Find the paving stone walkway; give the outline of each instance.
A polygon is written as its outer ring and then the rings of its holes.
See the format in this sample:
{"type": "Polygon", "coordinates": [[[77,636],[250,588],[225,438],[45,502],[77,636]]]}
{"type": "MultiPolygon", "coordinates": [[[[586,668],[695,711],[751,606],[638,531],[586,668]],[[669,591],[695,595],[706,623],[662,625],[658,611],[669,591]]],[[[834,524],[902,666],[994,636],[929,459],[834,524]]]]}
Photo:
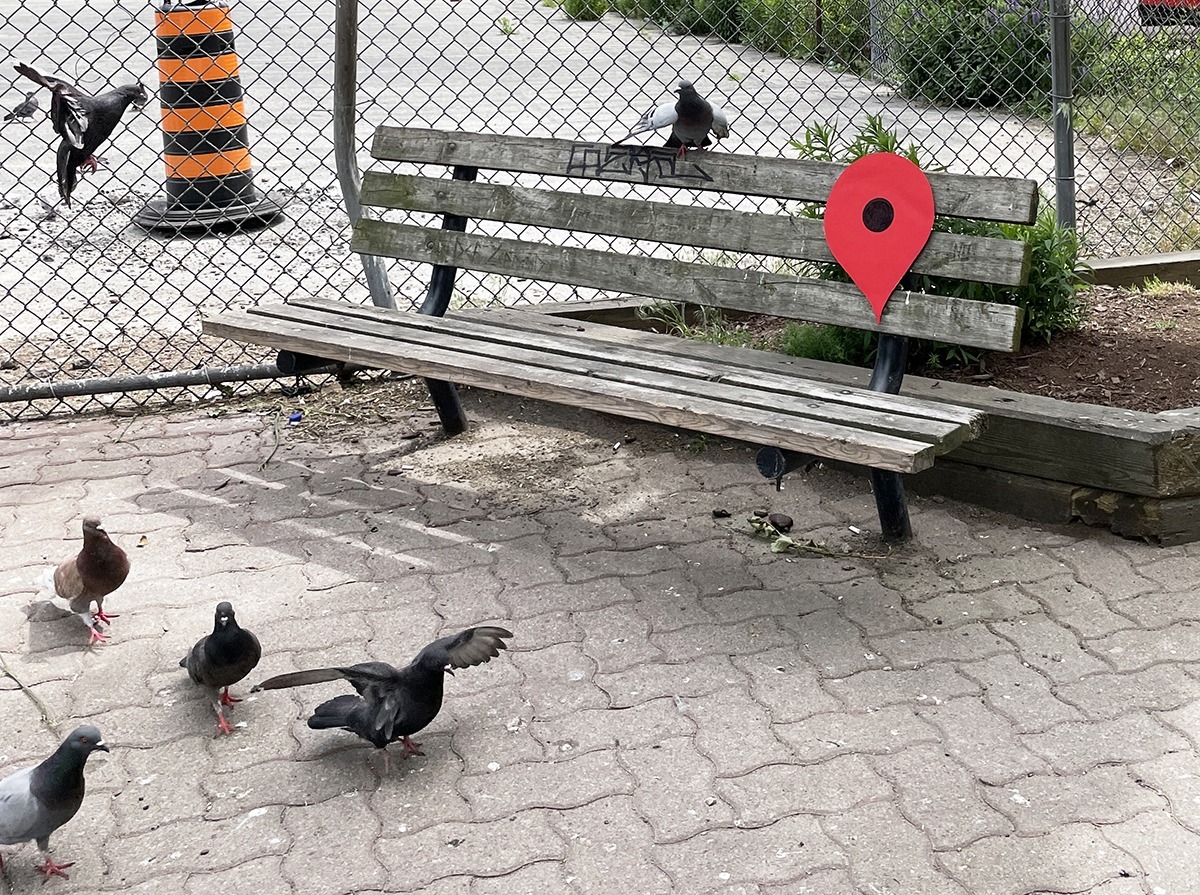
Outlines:
{"type": "Polygon", "coordinates": [[[950,502],[914,500],[915,544],[894,556],[774,554],[744,521],[756,507],[792,514],[797,539],[864,550],[854,531],[877,527],[865,479],[819,467],[776,494],[755,475],[749,448],[472,392],[473,433],[450,442],[408,439],[395,427],[341,439],[307,440],[305,425],[276,432],[274,413],[189,411],[146,417],[46,421],[0,428],[0,655],[12,676],[0,679],[0,773],[44,756],[77,721],[97,723],[113,750],[89,764],[89,792],[78,816],[52,838],[57,859],[75,861],[70,881],[39,882],[33,846],[5,847],[0,892],[313,893],[417,892],[433,895],[608,893],[947,895],[1183,895],[1200,890],[1200,549],[1150,547],[1079,526],[1047,530],[950,502]],[[236,733],[216,740],[211,707],[176,665],[226,598],[264,644],[264,659],[249,681],[300,668],[373,659],[404,662],[433,637],[476,623],[503,622],[515,632],[511,653],[448,679],[445,710],[420,737],[426,754],[383,770],[349,733],[308,730],[305,712],[341,689],[335,684],[259,694],[230,710],[236,733]],[[96,512],[134,560],[131,578],[105,605],[119,614],[109,644],[89,651],[78,619],[28,621],[41,568],[77,550],[83,513],[96,512]],[[18,681],[44,704],[56,732],[18,681]]]}

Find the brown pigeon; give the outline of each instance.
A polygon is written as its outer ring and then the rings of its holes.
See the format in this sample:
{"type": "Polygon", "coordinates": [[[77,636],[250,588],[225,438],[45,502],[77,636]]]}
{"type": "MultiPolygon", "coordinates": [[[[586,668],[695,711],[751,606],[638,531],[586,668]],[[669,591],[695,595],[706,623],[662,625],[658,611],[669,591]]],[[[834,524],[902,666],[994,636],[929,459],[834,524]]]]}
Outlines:
{"type": "Polygon", "coordinates": [[[216,606],[213,632],[199,640],[179,663],[180,667],[186,668],[192,681],[220,692],[215,697],[213,705],[218,719],[218,736],[233,732],[223,713],[223,706],[231,706],[241,699],[229,695],[229,687],[241,680],[256,666],[261,657],[261,647],[256,635],[238,625],[232,605],[225,600],[216,606]]]}
{"type": "Polygon", "coordinates": [[[718,140],[729,135],[728,119],[724,111],[714,106],[698,93],[691,82],[684,80],[679,82],[676,92],[680,98],[675,103],[662,105],[645,112],[622,142],[637,134],[670,126],[671,134],[665,145],[672,148],[678,148],[678,154],[682,155],[690,148],[703,148],[711,143],[710,136],[718,140]]]}
{"type": "Polygon", "coordinates": [[[286,688],[339,679],[347,679],[359,694],[338,696],[319,705],[307,722],[311,729],[341,728],[358,735],[382,751],[390,742],[401,741],[403,748],[401,758],[424,754],[410,736],[427,726],[438,714],[442,705],[444,676],[455,668],[465,668],[485,663],[508,647],[503,638],[512,638],[512,633],[501,627],[483,626],[469,628],[457,634],[439,639],[425,646],[408,666],[398,669],[386,663],[374,662],[282,674],[268,679],[252,688],[251,692],[286,688]]]}
{"type": "Polygon", "coordinates": [[[88,516],[83,521],[83,546],[78,555],[59,564],[53,571],[53,588],[58,596],[68,601],[70,609],[80,617],[90,630],[89,645],[106,639],[107,635],[97,627],[98,623],[108,623],[119,614],[104,613],[102,601],[125,581],[130,569],[129,559],[125,551],[113,543],[101,525],[99,518],[88,516]],[[93,600],[96,605],[95,611],[90,610],[93,600]]]}

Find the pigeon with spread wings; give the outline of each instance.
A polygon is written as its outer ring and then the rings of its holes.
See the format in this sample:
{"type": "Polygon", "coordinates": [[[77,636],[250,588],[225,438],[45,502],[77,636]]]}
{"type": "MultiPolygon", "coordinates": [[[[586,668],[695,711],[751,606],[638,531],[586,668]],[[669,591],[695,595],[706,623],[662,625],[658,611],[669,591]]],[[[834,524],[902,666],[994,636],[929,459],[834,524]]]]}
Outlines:
{"type": "Polygon", "coordinates": [[[348,680],[359,694],[338,696],[319,705],[307,722],[312,729],[342,728],[382,749],[395,740],[403,744],[402,758],[422,754],[419,744],[409,738],[427,726],[439,713],[443,698],[444,675],[456,668],[465,668],[485,663],[508,647],[503,638],[512,638],[512,633],[501,627],[480,626],[434,641],[423,648],[408,666],[399,669],[382,662],[367,662],[344,667],[333,667],[282,674],[265,680],[253,688],[251,692],[287,688],[340,679],[348,680]]]}
{"type": "Polygon", "coordinates": [[[93,98],[67,81],[43,74],[24,62],[15,66],[18,73],[51,91],[50,119],[55,131],[62,139],[57,152],[57,178],[59,194],[69,208],[80,168],[88,166],[94,173],[103,160],[94,155],[100,146],[110,137],[128,107],[140,108],[149,100],[144,86],[139,83],[121,86],[93,98]]]}
{"type": "Polygon", "coordinates": [[[677,92],[679,98],[675,103],[662,105],[645,112],[622,142],[637,134],[670,126],[671,134],[665,145],[676,149],[681,156],[690,148],[701,148],[729,135],[728,117],[723,110],[713,105],[698,93],[690,81],[679,81],[677,92]]]}

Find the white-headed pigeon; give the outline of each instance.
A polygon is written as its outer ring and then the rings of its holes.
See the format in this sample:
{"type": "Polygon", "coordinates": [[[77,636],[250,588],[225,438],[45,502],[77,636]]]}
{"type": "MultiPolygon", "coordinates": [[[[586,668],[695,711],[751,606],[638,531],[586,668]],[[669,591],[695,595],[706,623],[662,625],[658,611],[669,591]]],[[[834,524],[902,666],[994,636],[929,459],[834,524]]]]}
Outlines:
{"type": "Polygon", "coordinates": [[[359,695],[341,695],[319,705],[307,722],[311,729],[341,728],[353,733],[382,750],[391,742],[399,741],[403,744],[402,758],[424,754],[410,736],[426,727],[439,713],[443,698],[444,673],[488,662],[507,646],[503,638],[512,638],[512,633],[501,627],[482,626],[469,628],[455,635],[442,638],[425,646],[407,667],[398,669],[383,662],[368,662],[345,667],[324,668],[284,674],[270,678],[252,688],[251,692],[286,688],[340,679],[348,679],[359,695]]]}
{"type": "Polygon", "coordinates": [[[141,83],[121,86],[95,97],[85,94],[73,85],[56,77],[44,75],[25,63],[15,65],[17,72],[51,91],[50,119],[56,133],[63,137],[57,152],[57,178],[59,194],[69,208],[79,170],[86,165],[94,172],[104,160],[95,155],[96,150],[109,138],[129,105],[140,108],[148,101],[147,91],[141,83]]]}
{"type": "Polygon", "coordinates": [[[27,92],[25,100],[12,109],[9,113],[4,116],[4,121],[19,120],[30,120],[40,108],[36,91],[27,92]]]}
{"type": "Polygon", "coordinates": [[[224,600],[216,606],[213,632],[200,639],[178,664],[187,670],[193,683],[214,689],[214,707],[218,721],[218,736],[232,732],[223,712],[223,706],[231,706],[241,699],[229,695],[229,687],[243,679],[257,664],[261,657],[261,647],[256,635],[238,625],[232,605],[224,600]]]}
{"type": "Polygon", "coordinates": [[[83,546],[78,555],[62,562],[55,568],[48,570],[43,582],[50,585],[58,596],[68,601],[70,609],[82,619],[89,629],[89,645],[108,637],[96,626],[101,622],[107,624],[120,614],[104,613],[103,599],[123,584],[130,570],[130,562],[125,551],[113,543],[97,517],[88,517],[83,520],[83,546]],[[90,610],[93,602],[97,605],[95,611],[90,610]]]}
{"type": "Polygon", "coordinates": [[[690,148],[701,148],[729,135],[728,119],[724,111],[710,103],[697,92],[691,82],[684,80],[679,82],[676,92],[680,98],[674,103],[659,106],[644,113],[628,135],[619,142],[623,142],[636,134],[671,126],[671,135],[665,145],[679,150],[680,156],[690,148]]]}
{"type": "Polygon", "coordinates": [[[34,840],[44,857],[44,863],[38,867],[47,880],[52,876],[69,877],[65,871],[73,862],[58,864],[48,856],[49,836],[74,816],[81,806],[85,791],[84,769],[87,758],[94,750],[109,751],[96,726],[84,725],[75,729],[50,756],[35,767],[19,770],[0,781],[0,844],[10,845],[34,840]]]}

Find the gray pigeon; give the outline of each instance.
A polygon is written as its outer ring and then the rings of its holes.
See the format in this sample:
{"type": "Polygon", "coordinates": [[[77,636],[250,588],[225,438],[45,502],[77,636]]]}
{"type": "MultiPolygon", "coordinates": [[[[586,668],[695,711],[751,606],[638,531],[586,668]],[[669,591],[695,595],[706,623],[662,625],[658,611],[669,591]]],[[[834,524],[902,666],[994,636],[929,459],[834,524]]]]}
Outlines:
{"type": "Polygon", "coordinates": [[[670,126],[671,134],[665,145],[679,150],[679,155],[683,155],[689,148],[701,148],[711,144],[710,136],[718,140],[729,135],[728,119],[724,111],[710,103],[697,92],[691,82],[684,80],[679,82],[676,92],[680,97],[675,103],[658,106],[645,112],[622,142],[637,134],[670,126]]]}
{"type": "Polygon", "coordinates": [[[96,625],[101,622],[107,624],[120,614],[103,612],[103,599],[123,584],[130,570],[128,555],[123,549],[113,543],[97,517],[88,516],[82,522],[83,546],[78,555],[62,562],[43,576],[43,584],[52,588],[58,596],[68,601],[71,611],[77,614],[89,628],[89,645],[108,637],[96,625]],[[95,601],[96,611],[90,610],[95,601]]]}
{"type": "Polygon", "coordinates": [[[59,194],[69,208],[79,171],[84,166],[89,166],[93,174],[104,160],[95,155],[96,150],[110,137],[129,105],[140,108],[149,100],[144,85],[139,83],[121,86],[95,97],[85,94],[72,84],[52,76],[43,75],[31,66],[20,62],[14,67],[18,72],[41,86],[51,90],[51,105],[49,115],[55,132],[63,138],[57,152],[57,177],[59,194]]]}
{"type": "Polygon", "coordinates": [[[49,836],[74,816],[80,807],[85,793],[84,766],[89,755],[95,750],[110,751],[96,726],[84,725],[75,729],[48,758],[35,767],[19,770],[0,781],[0,844],[10,845],[34,840],[46,861],[36,868],[44,873],[46,881],[53,875],[69,878],[65,871],[73,862],[58,864],[48,856],[49,836]]]}
{"type": "Polygon", "coordinates": [[[292,687],[340,679],[348,679],[359,695],[342,695],[319,705],[307,722],[311,729],[341,728],[356,734],[382,750],[391,742],[399,741],[403,744],[402,758],[424,754],[410,736],[426,727],[438,714],[442,704],[445,673],[453,674],[452,668],[466,668],[487,662],[508,646],[502,638],[512,638],[512,633],[501,627],[482,626],[466,629],[458,634],[439,639],[425,646],[407,667],[399,669],[383,662],[368,662],[350,666],[309,670],[274,676],[252,688],[251,692],[292,687]]]}
{"type": "Polygon", "coordinates": [[[21,120],[30,120],[39,109],[40,105],[37,99],[37,91],[29,91],[26,95],[26,99],[5,115],[3,120],[6,122],[16,119],[21,120]]]}
{"type": "Polygon", "coordinates": [[[192,681],[199,685],[222,691],[214,696],[214,707],[218,720],[219,736],[232,732],[223,712],[223,706],[231,706],[241,699],[229,695],[229,687],[241,680],[256,666],[261,657],[261,647],[256,635],[238,626],[232,605],[226,600],[216,606],[213,632],[200,639],[179,663],[180,667],[186,668],[192,681]]]}

